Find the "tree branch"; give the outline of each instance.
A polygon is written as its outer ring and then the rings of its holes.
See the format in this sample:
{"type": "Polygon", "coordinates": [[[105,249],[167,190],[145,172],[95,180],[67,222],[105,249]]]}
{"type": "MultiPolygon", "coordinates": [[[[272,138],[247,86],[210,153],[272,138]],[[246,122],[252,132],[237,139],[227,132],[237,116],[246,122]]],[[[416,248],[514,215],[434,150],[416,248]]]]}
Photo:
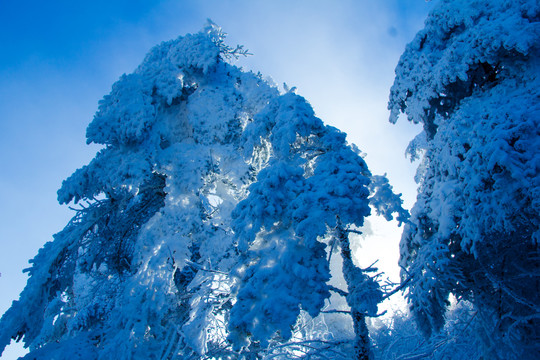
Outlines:
{"type": "Polygon", "coordinates": [[[329,287],[328,285],[329,290],[334,292],[342,296],[347,297],[348,293],[345,291],[330,285],[329,287]]]}
{"type": "Polygon", "coordinates": [[[409,276],[407,279],[394,289],[387,293],[383,296],[383,300],[385,300],[396,293],[401,290],[411,281],[412,277],[409,276]]]}

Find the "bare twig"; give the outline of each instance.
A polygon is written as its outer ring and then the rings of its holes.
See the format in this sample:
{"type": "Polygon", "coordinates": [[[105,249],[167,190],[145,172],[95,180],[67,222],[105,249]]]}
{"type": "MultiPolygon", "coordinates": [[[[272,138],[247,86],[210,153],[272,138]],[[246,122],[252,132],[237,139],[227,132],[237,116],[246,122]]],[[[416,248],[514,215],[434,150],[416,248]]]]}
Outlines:
{"type": "Polygon", "coordinates": [[[409,277],[398,286],[394,289],[387,293],[383,296],[383,300],[385,300],[396,293],[404,288],[410,282],[412,278],[410,277],[409,277]]]}

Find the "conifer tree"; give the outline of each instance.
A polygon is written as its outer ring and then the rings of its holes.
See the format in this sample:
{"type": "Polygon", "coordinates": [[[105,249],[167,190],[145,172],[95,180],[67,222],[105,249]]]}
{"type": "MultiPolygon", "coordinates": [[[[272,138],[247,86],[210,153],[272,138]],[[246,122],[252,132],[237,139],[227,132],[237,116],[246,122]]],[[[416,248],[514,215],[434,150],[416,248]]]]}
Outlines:
{"type": "Polygon", "coordinates": [[[540,124],[539,59],[540,51],[540,7],[537,1],[444,0],[439,2],[426,21],[425,26],[408,46],[396,69],[396,77],[390,96],[391,121],[396,122],[399,112],[404,112],[410,121],[422,124],[424,131],[410,143],[409,152],[412,158],[423,157],[417,176],[420,186],[417,201],[412,211],[411,221],[405,228],[401,244],[401,265],[404,269],[403,278],[412,278],[408,291],[408,298],[421,330],[428,335],[442,328],[450,294],[473,303],[483,326],[476,333],[484,340],[484,357],[496,359],[531,359],[540,357],[538,341],[540,322],[539,274],[540,194],[539,172],[540,124]]]}
{"type": "MultiPolygon", "coordinates": [[[[365,317],[375,315],[383,293],[376,279],[353,263],[348,235],[370,214],[370,204],[390,220],[394,211],[402,222],[408,217],[385,177],[372,177],[359,152],[345,141],[345,134],[322,123],[305,99],[291,92],[281,95],[258,74],[246,73],[226,60],[247,53],[241,46],[230,48],[221,29],[211,22],[200,32],[163,43],[153,48],[133,74],[123,75],[99,104],[98,110],[87,130],[87,142],[104,145],[92,161],[65,180],[58,192],[59,203],[72,205],[77,215],[33,258],[27,286],[0,321],[0,350],[13,339],[22,340],[31,351],[27,358],[54,359],[248,359],[274,356],[272,344],[285,349],[304,313],[314,318],[320,314],[332,290],[347,296],[356,336],[340,341],[353,344],[356,359],[369,359],[370,347],[365,317]],[[347,289],[336,290],[329,286],[329,243],[341,248],[347,289]]],[[[325,348],[315,348],[317,356],[334,349],[337,342],[318,340],[325,348]]],[[[346,348],[343,358],[351,358],[346,348]]]]}
{"type": "Polygon", "coordinates": [[[255,74],[244,72],[224,61],[243,52],[241,47],[231,48],[224,44],[224,32],[210,22],[201,32],[163,43],[153,48],[133,74],[123,75],[99,104],[99,108],[87,131],[88,142],[105,145],[93,160],[64,181],[58,195],[59,203],[72,204],[77,213],[69,224],[38,252],[29,271],[30,279],[19,300],[14,303],[0,321],[0,338],[2,350],[12,339],[23,339],[32,356],[43,358],[67,357],[86,359],[168,359],[180,354],[184,357],[197,356],[223,346],[221,316],[227,303],[229,290],[224,276],[236,262],[234,239],[230,225],[231,211],[245,194],[245,188],[254,173],[239,151],[242,129],[279,92],[255,74]]]}
{"type": "Polygon", "coordinates": [[[349,306],[355,335],[354,344],[354,359],[369,359],[371,355],[369,337],[365,316],[377,316],[377,306],[383,299],[383,291],[376,280],[354,264],[348,233],[362,226],[365,218],[371,214],[370,203],[390,221],[397,212],[399,222],[407,221],[408,213],[401,208],[401,199],[393,193],[385,177],[373,177],[356,149],[346,143],[344,133],[323,124],[303,98],[289,93],[270,103],[257,120],[248,126],[245,132],[250,140],[247,150],[268,154],[264,169],[259,172],[257,179],[249,188],[249,196],[240,203],[233,215],[233,227],[239,239],[239,248],[245,258],[237,272],[239,277],[237,300],[231,311],[231,337],[236,344],[245,344],[252,340],[258,341],[265,347],[273,335],[288,339],[302,309],[312,317],[318,316],[330,294],[330,259],[325,251],[326,245],[333,244],[340,248],[343,264],[342,269],[348,290],[342,291],[349,306]],[[254,145],[251,139],[259,139],[254,145]]]}

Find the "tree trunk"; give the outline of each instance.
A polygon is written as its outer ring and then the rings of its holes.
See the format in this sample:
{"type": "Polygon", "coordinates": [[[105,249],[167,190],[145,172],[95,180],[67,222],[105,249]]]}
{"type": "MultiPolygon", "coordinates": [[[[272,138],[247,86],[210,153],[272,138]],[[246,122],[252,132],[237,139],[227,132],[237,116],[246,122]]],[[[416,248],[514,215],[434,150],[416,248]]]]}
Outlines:
{"type": "MultiPolygon", "coordinates": [[[[358,310],[354,303],[350,302],[348,298],[348,303],[351,308],[351,314],[353,322],[353,327],[355,335],[354,344],[354,349],[355,353],[354,358],[356,360],[370,360],[371,358],[369,332],[366,323],[366,315],[362,312],[358,310]]],[[[349,294],[352,293],[353,288],[362,282],[362,279],[356,279],[356,275],[361,271],[353,262],[350,247],[350,243],[347,232],[343,228],[338,219],[337,234],[341,248],[341,254],[343,261],[343,272],[344,278],[347,284],[349,294]]]]}
{"type": "Polygon", "coordinates": [[[353,321],[353,326],[355,334],[354,348],[355,352],[355,359],[360,360],[370,360],[370,342],[368,329],[366,323],[366,316],[362,313],[351,309],[351,313],[353,321]]]}

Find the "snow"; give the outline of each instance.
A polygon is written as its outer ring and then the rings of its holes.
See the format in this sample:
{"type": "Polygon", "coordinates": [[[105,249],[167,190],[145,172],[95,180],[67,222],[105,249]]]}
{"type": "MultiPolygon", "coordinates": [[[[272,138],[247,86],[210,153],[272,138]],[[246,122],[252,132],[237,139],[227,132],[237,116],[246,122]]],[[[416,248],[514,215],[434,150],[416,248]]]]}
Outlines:
{"type": "MultiPolygon", "coordinates": [[[[158,353],[178,316],[179,306],[190,306],[178,297],[180,292],[204,298],[213,292],[214,280],[204,282],[196,289],[176,289],[175,279],[191,258],[205,267],[226,270],[232,266],[232,238],[228,223],[232,209],[244,192],[250,169],[238,151],[240,134],[246,122],[279,93],[256,75],[244,72],[224,62],[218,28],[210,24],[199,33],[182,37],[155,47],[133,74],[122,76],[113,86],[111,93],[104,98],[87,132],[88,141],[106,145],[92,161],[65,180],[57,195],[60,202],[77,204],[79,211],[75,219],[44,248],[34,260],[30,280],[20,299],[3,318],[0,325],[3,347],[19,332],[30,349],[37,349],[50,342],[59,341],[67,347],[73,339],[99,333],[100,358],[147,358],[149,353],[158,353]],[[162,340],[155,342],[146,341],[154,337],[162,340]]],[[[203,325],[185,324],[188,334],[204,334],[209,319],[203,325]]],[[[46,346],[48,356],[53,357],[63,346],[46,346]]],[[[192,342],[188,346],[195,351],[204,351],[206,345],[192,342]]],[[[185,342],[177,336],[169,341],[185,342]]],[[[212,305],[205,310],[208,314],[216,306],[212,305]]]]}
{"type": "Polygon", "coordinates": [[[400,265],[404,268],[403,278],[412,277],[408,297],[421,329],[427,334],[442,328],[449,295],[472,301],[487,323],[494,316],[505,318],[498,334],[494,329],[484,342],[494,341],[500,349],[498,356],[522,358],[526,353],[516,349],[515,343],[504,340],[513,336],[520,337],[523,347],[530,345],[529,328],[515,313],[534,317],[535,309],[529,305],[538,301],[538,295],[530,291],[538,277],[528,277],[535,268],[535,235],[540,227],[539,180],[540,139],[539,74],[540,7],[537,1],[441,1],[429,17],[424,28],[408,46],[396,70],[397,76],[390,95],[391,122],[395,122],[400,112],[404,112],[410,121],[424,124],[424,132],[411,142],[409,149],[412,158],[423,156],[417,177],[420,185],[418,198],[402,237],[400,265]],[[501,287],[508,290],[497,301],[493,294],[501,291],[501,287]]]}
{"type": "MultiPolygon", "coordinates": [[[[257,340],[264,346],[278,337],[285,341],[298,333],[294,325],[306,317],[316,318],[329,300],[330,265],[326,249],[333,228],[339,224],[360,226],[370,213],[368,185],[372,177],[358,150],[346,143],[346,134],[323,124],[305,99],[291,91],[282,95],[258,74],[249,73],[225,62],[244,50],[226,46],[223,32],[211,22],[202,31],[155,46],[134,73],[122,76],[99,104],[98,110],[87,130],[87,142],[104,145],[91,162],[74,172],[58,190],[58,202],[73,205],[77,216],[34,258],[27,287],[0,322],[1,346],[8,345],[12,337],[21,337],[34,354],[51,359],[73,346],[80,346],[80,357],[127,359],[158,358],[172,354],[196,355],[231,350],[229,339],[237,350],[257,340]]],[[[359,287],[350,303],[366,311],[378,307],[359,287]]],[[[386,198],[401,203],[386,183],[386,198]]],[[[386,199],[375,194],[380,207],[386,199]]]]}

